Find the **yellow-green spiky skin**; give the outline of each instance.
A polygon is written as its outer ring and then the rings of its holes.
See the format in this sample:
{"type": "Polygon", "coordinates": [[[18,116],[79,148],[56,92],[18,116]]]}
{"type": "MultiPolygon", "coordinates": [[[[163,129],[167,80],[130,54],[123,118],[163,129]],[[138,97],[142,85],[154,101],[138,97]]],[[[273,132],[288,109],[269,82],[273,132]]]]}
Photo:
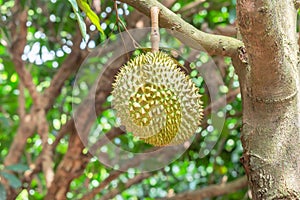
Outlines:
{"type": "Polygon", "coordinates": [[[188,76],[181,72],[173,58],[162,52],[149,53],[142,54],[131,60],[122,67],[113,85],[113,106],[117,113],[117,117],[121,120],[121,124],[125,125],[127,130],[146,142],[155,146],[164,146],[181,144],[187,140],[193,135],[200,124],[203,112],[202,105],[201,96],[198,92],[198,88],[194,84],[188,76]]]}

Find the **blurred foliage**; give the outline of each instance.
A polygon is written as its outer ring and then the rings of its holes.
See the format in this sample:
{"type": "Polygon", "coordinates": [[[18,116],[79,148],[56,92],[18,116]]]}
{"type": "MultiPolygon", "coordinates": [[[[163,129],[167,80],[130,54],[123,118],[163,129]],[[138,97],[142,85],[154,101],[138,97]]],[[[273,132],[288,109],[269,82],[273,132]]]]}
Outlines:
{"type": "Polygon", "coordinates": [[[80,13],[79,11],[79,7],[82,10],[101,33],[104,34],[104,33],[100,25],[100,21],[98,16],[97,15],[91,8],[91,6],[87,0],[69,0],[72,6],[78,22],[79,23],[79,27],[81,31],[83,38],[85,39],[87,35],[86,30],[86,25],[83,18],[80,13]]]}
{"type": "MultiPolygon", "coordinates": [[[[206,116],[190,148],[177,160],[160,170],[154,172],[152,176],[118,194],[114,199],[153,199],[189,190],[195,190],[213,184],[220,183],[225,177],[229,182],[244,174],[243,169],[239,161],[242,151],[240,139],[241,115],[241,98],[239,94],[236,99],[226,105],[219,114],[225,113],[226,119],[224,126],[212,150],[205,151],[205,136],[210,135],[213,131],[211,116],[206,116]],[[199,153],[201,148],[206,156],[200,158],[199,153]]],[[[72,39],[76,32],[78,24],[71,5],[68,1],[46,0],[33,1],[21,0],[23,6],[28,8],[28,18],[27,25],[28,29],[27,42],[22,58],[26,63],[26,67],[30,72],[39,91],[44,91],[49,85],[54,75],[66,57],[71,51],[72,39]]],[[[34,161],[42,150],[40,137],[36,134],[27,140],[26,152],[23,156],[19,165],[4,167],[3,162],[17,130],[20,119],[17,112],[18,108],[18,98],[20,91],[18,86],[19,78],[15,71],[8,48],[11,41],[8,28],[12,13],[11,9],[14,4],[14,0],[0,0],[1,21],[0,32],[0,164],[0,176],[8,180],[13,187],[20,187],[21,173],[25,170],[32,160],[34,161]],[[15,175],[9,176],[4,170],[16,171],[15,175]]],[[[179,0],[170,8],[179,14],[187,21],[199,29],[205,25],[212,30],[218,25],[225,26],[234,22],[235,18],[235,0],[216,0],[206,1],[182,13],[179,11],[193,1],[179,0]]],[[[76,99],[72,98],[72,93],[74,77],[70,77],[66,82],[53,107],[48,111],[47,118],[50,126],[49,140],[50,144],[54,141],[58,131],[72,116],[72,104],[76,99]]],[[[67,195],[68,199],[79,199],[89,190],[97,186],[107,177],[112,170],[101,163],[93,157],[82,175],[71,182],[70,189],[67,195]]],[[[113,1],[101,1],[101,13],[98,14],[104,34],[111,39],[119,32],[116,23],[117,19],[113,6],[113,1]]],[[[42,199],[46,192],[45,180],[42,174],[38,174],[33,180],[27,190],[23,190],[16,199],[42,199]]],[[[125,134],[113,140],[115,144],[133,152],[140,152],[151,147],[136,139],[130,134],[125,134]]],[[[225,94],[240,86],[229,58],[224,58],[224,62],[227,67],[223,80],[225,84],[220,87],[220,94],[225,94]]],[[[190,74],[192,79],[199,88],[199,92],[203,94],[204,107],[208,107],[210,100],[206,83],[195,68],[190,74]]],[[[115,118],[112,110],[108,109],[97,118],[103,134],[109,131],[115,125],[115,118]]],[[[135,169],[129,169],[127,173],[122,174],[119,178],[111,182],[108,187],[99,194],[96,199],[115,188],[119,188],[130,179],[134,177],[135,169]]],[[[81,48],[87,46],[92,49],[99,45],[103,40],[99,34],[90,34],[97,31],[95,25],[88,25],[87,30],[87,37],[89,42],[82,41],[81,48]]],[[[56,167],[59,163],[68,149],[68,134],[59,141],[54,157],[56,167]]],[[[118,2],[118,11],[120,19],[126,24],[126,17],[134,8],[118,2]]],[[[245,196],[246,190],[242,190],[236,193],[214,198],[227,200],[241,199],[245,196]]],[[[200,66],[209,59],[207,55],[203,55],[194,63],[187,67],[200,66]]],[[[25,89],[26,108],[28,112],[32,105],[32,100],[25,89]]],[[[162,35],[162,44],[168,44],[168,38],[166,33],[162,35]]],[[[93,61],[104,63],[108,60],[109,56],[93,61]]],[[[4,194],[3,186],[0,184],[0,197],[4,194]]],[[[84,92],[85,88],[83,85],[79,92],[84,92]]],[[[111,101],[109,96],[107,103],[109,106],[111,101]]],[[[125,30],[121,25],[120,29],[125,30]]]]}

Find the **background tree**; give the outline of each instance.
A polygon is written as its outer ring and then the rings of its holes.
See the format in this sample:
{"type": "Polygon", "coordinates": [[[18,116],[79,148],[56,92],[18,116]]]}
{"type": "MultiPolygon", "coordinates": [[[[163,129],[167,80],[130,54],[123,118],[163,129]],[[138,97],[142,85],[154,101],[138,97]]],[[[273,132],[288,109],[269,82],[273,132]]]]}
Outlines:
{"type": "MultiPolygon", "coordinates": [[[[299,154],[300,154],[299,129],[299,77],[298,54],[295,1],[247,0],[240,1],[214,0],[175,1],[171,0],[155,1],[123,0],[119,2],[94,0],[92,6],[99,16],[104,33],[112,38],[121,31],[150,26],[148,17],[151,6],[160,7],[160,26],[182,33],[186,37],[180,38],[184,44],[200,50],[204,49],[208,52],[187,56],[195,57],[195,63],[181,62],[203,95],[205,118],[191,145],[179,159],[157,171],[135,174],[139,160],[134,160],[128,163],[126,172],[111,169],[102,164],[87,151],[78,135],[79,131],[89,131],[95,120],[102,126],[102,132],[115,144],[134,152],[149,151],[153,147],[134,140],[131,134],[125,134],[119,129],[114,127],[115,119],[110,107],[110,94],[114,77],[118,70],[128,59],[127,55],[121,55],[103,75],[106,81],[96,91],[95,100],[97,119],[91,120],[88,99],[81,102],[77,109],[81,119],[75,122],[85,126],[84,130],[77,130],[72,113],[72,103],[78,103],[72,96],[75,75],[84,60],[94,48],[105,39],[88,20],[85,20],[88,37],[84,42],[76,21],[76,15],[68,1],[43,1],[7,0],[1,1],[0,92],[1,97],[0,116],[1,172],[0,199],[99,199],[153,199],[157,198],[190,199],[220,198],[227,199],[300,199],[299,154]],[[226,114],[226,120],[220,136],[216,132],[211,121],[211,114],[226,114]],[[209,80],[218,86],[219,101],[211,101],[207,85],[211,84],[205,80],[209,80]],[[217,143],[212,150],[207,145],[204,138],[211,137],[217,143]],[[244,175],[244,171],[239,160],[240,156],[249,180],[244,175]],[[211,60],[218,65],[217,71],[212,67],[211,60]],[[227,99],[227,105],[222,108],[220,102],[227,99]],[[247,182],[252,193],[247,193],[247,182]],[[222,76],[222,81],[218,82],[217,76],[222,76]],[[212,113],[213,108],[218,108],[217,113],[212,113]],[[200,159],[199,152],[206,156],[200,159]]],[[[117,47],[134,45],[128,37],[124,43],[116,44],[94,62],[107,63],[117,47]]],[[[141,44],[148,44],[147,35],[135,39],[141,44]]],[[[162,42],[168,42],[169,33],[162,33],[162,42]]],[[[79,92],[87,92],[83,84],[79,92]]],[[[105,145],[99,141],[98,146],[105,145]]]]}

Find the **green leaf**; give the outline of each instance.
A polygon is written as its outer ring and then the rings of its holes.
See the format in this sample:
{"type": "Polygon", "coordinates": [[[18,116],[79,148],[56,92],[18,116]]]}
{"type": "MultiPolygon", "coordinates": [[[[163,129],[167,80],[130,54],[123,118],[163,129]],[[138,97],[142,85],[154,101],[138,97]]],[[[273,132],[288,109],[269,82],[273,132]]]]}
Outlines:
{"type": "Polygon", "coordinates": [[[0,182],[0,200],[6,200],[6,192],[4,187],[0,182]]]}
{"type": "Polygon", "coordinates": [[[29,169],[30,168],[26,165],[22,164],[14,164],[16,165],[12,165],[5,167],[5,169],[10,170],[16,172],[23,172],[29,169]]]}
{"type": "Polygon", "coordinates": [[[86,30],[86,25],[84,21],[84,20],[80,14],[78,6],[76,0],[69,0],[69,1],[71,4],[76,17],[78,22],[81,33],[83,38],[85,39],[87,35],[86,30]]]}
{"type": "Polygon", "coordinates": [[[99,18],[95,12],[93,12],[93,11],[90,7],[87,1],[88,0],[76,0],[78,5],[81,9],[82,10],[86,13],[87,16],[91,21],[97,28],[102,34],[104,34],[103,30],[100,25],[100,21],[99,18]]]}
{"type": "Polygon", "coordinates": [[[21,187],[21,182],[15,175],[8,173],[2,171],[1,173],[0,171],[0,174],[10,183],[8,184],[14,188],[18,188],[21,187]]]}

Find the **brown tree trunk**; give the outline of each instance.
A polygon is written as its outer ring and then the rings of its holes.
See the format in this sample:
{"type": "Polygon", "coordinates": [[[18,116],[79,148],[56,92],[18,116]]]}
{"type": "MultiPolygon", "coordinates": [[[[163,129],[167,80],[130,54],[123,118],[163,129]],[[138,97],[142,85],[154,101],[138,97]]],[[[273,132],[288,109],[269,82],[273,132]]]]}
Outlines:
{"type": "Polygon", "coordinates": [[[299,123],[299,115],[298,106],[300,102],[297,93],[297,85],[299,80],[298,49],[296,27],[296,11],[293,0],[282,1],[266,0],[241,0],[237,2],[237,12],[239,28],[245,45],[248,65],[247,70],[239,76],[241,84],[243,103],[243,121],[242,140],[244,151],[242,161],[247,174],[250,187],[252,191],[253,199],[300,199],[300,145],[299,136],[300,132],[299,123]]]}

